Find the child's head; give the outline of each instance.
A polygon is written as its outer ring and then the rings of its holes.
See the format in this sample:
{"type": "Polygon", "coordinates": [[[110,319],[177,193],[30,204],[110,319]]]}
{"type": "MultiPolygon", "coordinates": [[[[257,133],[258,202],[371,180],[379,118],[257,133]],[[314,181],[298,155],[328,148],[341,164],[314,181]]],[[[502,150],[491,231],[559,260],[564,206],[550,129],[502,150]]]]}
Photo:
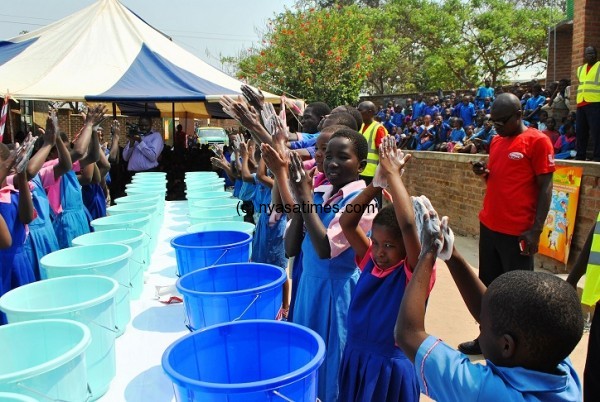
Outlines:
{"type": "Polygon", "coordinates": [[[571,122],[567,121],[563,126],[563,131],[564,129],[565,136],[570,138],[575,136],[575,130],[573,125],[571,122]]]}
{"type": "Polygon", "coordinates": [[[461,118],[455,118],[453,127],[459,129],[463,127],[463,119],[461,118]]]}
{"type": "Polygon", "coordinates": [[[375,262],[379,268],[384,269],[390,268],[396,265],[406,257],[406,250],[403,242],[401,229],[400,229],[393,205],[389,204],[380,210],[374,219],[371,232],[372,250],[372,255],[375,262]]]}
{"type": "Polygon", "coordinates": [[[10,155],[10,151],[8,147],[3,143],[0,143],[0,162],[5,162],[3,161],[7,160],[10,155]]]}
{"type": "Polygon", "coordinates": [[[469,136],[473,135],[474,129],[473,125],[467,125],[465,128],[465,132],[467,136],[469,136]]]}
{"type": "Polygon", "coordinates": [[[341,125],[331,125],[333,126],[328,126],[322,129],[320,134],[317,138],[315,146],[315,160],[317,168],[319,172],[324,172],[323,164],[325,156],[327,145],[331,137],[334,133],[348,127],[341,125]]]}
{"type": "Polygon", "coordinates": [[[325,159],[323,165],[324,171],[329,182],[334,186],[334,190],[338,190],[347,184],[358,179],[358,175],[365,169],[368,150],[368,146],[366,140],[362,134],[345,127],[336,131],[331,137],[326,148],[325,159]]]}
{"type": "Polygon", "coordinates": [[[546,122],[548,118],[548,114],[546,110],[540,110],[539,115],[539,121],[542,122],[546,122]]]}
{"type": "Polygon", "coordinates": [[[556,124],[556,120],[552,117],[548,117],[545,122],[547,129],[552,131],[555,130],[556,124]]]}
{"type": "Polygon", "coordinates": [[[583,321],[579,299],[574,289],[565,281],[550,274],[519,270],[506,272],[491,283],[483,297],[480,318],[480,343],[484,356],[496,365],[510,367],[518,366],[540,371],[551,371],[570,354],[581,338],[583,331],[583,321]]]}
{"type": "Polygon", "coordinates": [[[321,131],[325,128],[329,126],[337,125],[341,125],[345,126],[354,130],[358,130],[359,127],[357,126],[355,118],[349,113],[345,112],[333,112],[328,115],[323,119],[319,125],[319,131],[321,131]]]}
{"type": "Polygon", "coordinates": [[[355,120],[357,129],[358,129],[362,126],[363,122],[362,116],[358,109],[352,106],[348,105],[341,105],[343,106],[338,106],[333,109],[332,108],[331,114],[339,113],[342,112],[349,113],[355,120]]]}

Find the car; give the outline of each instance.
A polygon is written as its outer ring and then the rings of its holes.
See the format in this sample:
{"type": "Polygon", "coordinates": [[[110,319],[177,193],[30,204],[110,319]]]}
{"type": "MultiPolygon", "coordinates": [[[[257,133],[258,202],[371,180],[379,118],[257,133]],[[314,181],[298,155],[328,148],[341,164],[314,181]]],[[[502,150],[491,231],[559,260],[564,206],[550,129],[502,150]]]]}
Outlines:
{"type": "Polygon", "coordinates": [[[198,138],[198,144],[218,144],[229,145],[229,138],[226,130],[220,127],[197,127],[196,130],[196,134],[198,138]]]}

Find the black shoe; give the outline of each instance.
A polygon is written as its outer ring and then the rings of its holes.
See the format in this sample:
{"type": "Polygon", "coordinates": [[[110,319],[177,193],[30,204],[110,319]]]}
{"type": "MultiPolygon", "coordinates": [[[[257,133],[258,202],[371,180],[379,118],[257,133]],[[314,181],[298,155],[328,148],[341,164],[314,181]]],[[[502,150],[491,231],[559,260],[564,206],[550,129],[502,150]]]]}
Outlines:
{"type": "Polygon", "coordinates": [[[467,355],[477,355],[482,354],[478,338],[474,340],[462,343],[458,345],[458,350],[463,353],[467,355]]]}

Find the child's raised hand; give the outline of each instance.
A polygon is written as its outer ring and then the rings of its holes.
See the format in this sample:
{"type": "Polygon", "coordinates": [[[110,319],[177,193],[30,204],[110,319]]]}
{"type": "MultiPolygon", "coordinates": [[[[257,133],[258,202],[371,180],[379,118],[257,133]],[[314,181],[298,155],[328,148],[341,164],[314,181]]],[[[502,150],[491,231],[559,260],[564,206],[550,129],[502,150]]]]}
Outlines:
{"type": "Polygon", "coordinates": [[[262,120],[264,126],[272,137],[275,133],[274,120],[278,118],[273,105],[267,101],[264,105],[260,113],[262,120]]]}
{"type": "Polygon", "coordinates": [[[285,172],[288,168],[290,159],[289,152],[281,153],[269,145],[264,142],[261,146],[262,158],[267,166],[273,173],[276,176],[285,172]]]}
{"type": "Polygon", "coordinates": [[[248,152],[249,144],[242,139],[240,141],[238,138],[237,147],[238,149],[241,157],[243,158],[247,158],[248,156],[248,152]]]}
{"type": "Polygon", "coordinates": [[[422,217],[423,223],[421,234],[421,253],[419,258],[430,252],[434,253],[436,257],[442,249],[443,245],[443,234],[438,215],[435,210],[427,210],[427,206],[423,205],[421,206],[426,210],[422,217]]]}
{"type": "Polygon", "coordinates": [[[21,173],[25,170],[34,147],[35,141],[34,137],[30,134],[29,134],[22,145],[18,147],[18,142],[16,149],[12,152],[16,152],[16,158],[14,161],[14,168],[17,174],[21,173]]]}
{"type": "Polygon", "coordinates": [[[411,157],[410,153],[405,155],[397,149],[395,138],[391,136],[385,136],[382,141],[379,148],[379,154],[380,158],[379,163],[381,167],[381,172],[383,176],[387,176],[391,174],[402,174],[402,169],[411,157]]]}
{"type": "Polygon", "coordinates": [[[265,104],[264,99],[264,95],[260,89],[256,90],[245,84],[241,86],[241,90],[248,103],[253,106],[257,110],[261,110],[265,104]]]}
{"type": "Polygon", "coordinates": [[[301,203],[310,201],[312,194],[313,178],[316,170],[314,167],[310,172],[306,172],[303,167],[301,158],[297,153],[293,152],[290,157],[289,171],[290,183],[290,188],[294,197],[298,203],[301,203]]]}

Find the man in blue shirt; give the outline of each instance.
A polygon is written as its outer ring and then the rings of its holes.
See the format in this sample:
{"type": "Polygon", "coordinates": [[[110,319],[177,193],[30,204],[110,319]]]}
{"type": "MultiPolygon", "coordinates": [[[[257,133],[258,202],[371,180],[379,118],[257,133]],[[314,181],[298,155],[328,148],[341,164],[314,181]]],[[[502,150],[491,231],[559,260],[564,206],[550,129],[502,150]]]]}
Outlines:
{"type": "Polygon", "coordinates": [[[426,106],[424,101],[423,100],[423,94],[421,93],[417,96],[416,100],[417,99],[413,104],[412,109],[413,109],[412,120],[414,121],[421,117],[425,115],[424,110],[425,106],[426,106]]]}
{"type": "Polygon", "coordinates": [[[524,119],[525,119],[531,122],[535,122],[539,121],[539,113],[542,107],[546,101],[546,97],[542,94],[541,85],[535,84],[532,89],[532,96],[526,101],[524,109],[524,119]]]}
{"type": "Polygon", "coordinates": [[[478,88],[475,98],[475,101],[479,109],[483,107],[484,99],[488,96],[492,102],[494,99],[495,93],[494,88],[491,87],[491,81],[488,77],[484,81],[484,86],[478,88]]]}
{"type": "Polygon", "coordinates": [[[454,109],[454,116],[461,118],[463,121],[463,126],[474,125],[474,118],[476,114],[474,105],[470,102],[470,98],[468,95],[464,95],[461,103],[457,105],[454,109]]]}
{"type": "Polygon", "coordinates": [[[435,100],[432,96],[427,99],[427,103],[424,109],[423,116],[428,115],[433,117],[434,116],[440,111],[438,107],[435,104],[435,100]]]}

